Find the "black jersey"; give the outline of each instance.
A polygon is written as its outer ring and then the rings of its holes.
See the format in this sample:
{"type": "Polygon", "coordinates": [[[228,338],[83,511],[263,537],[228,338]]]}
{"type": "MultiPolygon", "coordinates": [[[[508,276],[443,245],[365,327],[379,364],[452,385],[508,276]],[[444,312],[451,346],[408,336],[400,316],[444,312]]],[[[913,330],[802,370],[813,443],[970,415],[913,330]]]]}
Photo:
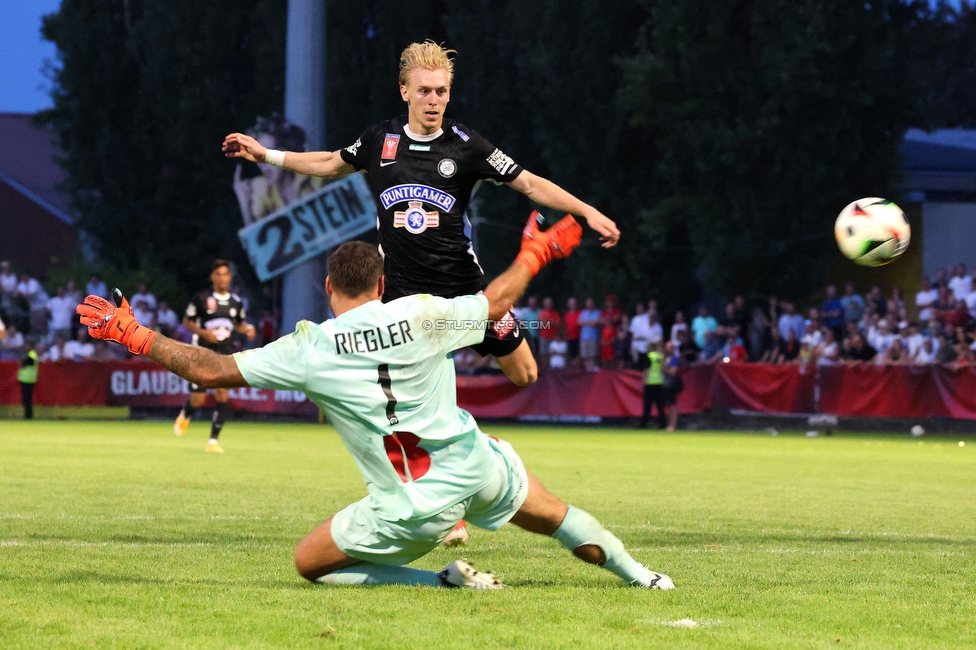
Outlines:
{"type": "Polygon", "coordinates": [[[218,339],[218,343],[209,343],[194,335],[193,343],[212,350],[222,354],[231,354],[235,352],[232,336],[235,326],[244,321],[246,316],[243,301],[235,294],[231,293],[219,294],[212,291],[206,290],[198,293],[193,297],[186,310],[185,317],[196,322],[199,328],[215,331],[218,339]]]}
{"type": "Polygon", "coordinates": [[[429,136],[420,136],[406,132],[407,116],[402,116],[370,126],[353,145],[341,150],[342,159],[359,170],[365,170],[378,212],[378,239],[385,262],[386,287],[384,301],[419,293],[448,297],[476,293],[485,287],[484,274],[474,253],[468,232],[469,225],[464,215],[474,187],[480,181],[511,182],[523,169],[477,133],[446,117],[441,130],[429,136]]]}

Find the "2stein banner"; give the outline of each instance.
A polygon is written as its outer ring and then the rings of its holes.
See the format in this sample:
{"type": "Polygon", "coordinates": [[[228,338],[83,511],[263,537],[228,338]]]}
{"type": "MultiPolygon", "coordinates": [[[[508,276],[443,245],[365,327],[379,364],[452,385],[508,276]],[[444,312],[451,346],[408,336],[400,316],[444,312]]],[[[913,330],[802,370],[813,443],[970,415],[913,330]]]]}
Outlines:
{"type": "Polygon", "coordinates": [[[238,235],[259,279],[265,282],[287,270],[375,227],[376,211],[366,183],[361,174],[355,174],[327,185],[251,225],[239,230],[238,235]]]}
{"type": "MultiPolygon", "coordinates": [[[[238,235],[259,279],[266,281],[375,227],[377,214],[373,200],[365,180],[360,173],[332,182],[319,178],[304,176],[267,164],[259,165],[260,175],[250,178],[243,178],[243,166],[238,164],[234,176],[234,190],[239,202],[245,227],[238,231],[238,235]]],[[[305,132],[276,115],[269,119],[261,118],[249,133],[268,148],[302,152],[305,147],[305,132]]]]}

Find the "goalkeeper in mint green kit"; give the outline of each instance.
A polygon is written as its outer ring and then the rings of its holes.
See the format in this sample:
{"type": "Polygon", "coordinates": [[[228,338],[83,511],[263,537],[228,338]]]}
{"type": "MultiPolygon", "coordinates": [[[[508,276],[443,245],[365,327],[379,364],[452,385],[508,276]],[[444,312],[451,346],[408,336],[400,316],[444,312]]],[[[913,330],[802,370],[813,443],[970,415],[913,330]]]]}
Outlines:
{"type": "Polygon", "coordinates": [[[176,342],[137,324],[120,292],[116,296],[117,308],[97,296],[90,296],[77,308],[93,337],[116,341],[198,385],[210,387],[256,387],[304,391],[328,415],[367,482],[368,496],[344,509],[309,533],[296,548],[295,561],[299,573],[310,581],[332,584],[396,584],[493,589],[505,586],[492,574],[480,572],[461,559],[438,573],[403,567],[434,549],[462,518],[477,526],[494,531],[509,521],[525,530],[554,537],[582,560],[604,567],[634,586],[670,590],[674,585],[668,576],[647,569],[628,555],[621,542],[590,515],[559,500],[528,472],[512,446],[483,434],[472,416],[457,406],[452,351],[482,341],[486,320],[502,318],[538,271],[552,259],[566,257],[580,242],[581,228],[570,215],[543,233],[531,216],[515,263],[480,294],[447,299],[426,295],[407,296],[385,304],[380,301],[384,288],[383,260],[374,246],[360,242],[345,243],[330,257],[326,286],[336,318],[317,325],[303,320],[294,332],[263,348],[228,356],[176,342]]]}

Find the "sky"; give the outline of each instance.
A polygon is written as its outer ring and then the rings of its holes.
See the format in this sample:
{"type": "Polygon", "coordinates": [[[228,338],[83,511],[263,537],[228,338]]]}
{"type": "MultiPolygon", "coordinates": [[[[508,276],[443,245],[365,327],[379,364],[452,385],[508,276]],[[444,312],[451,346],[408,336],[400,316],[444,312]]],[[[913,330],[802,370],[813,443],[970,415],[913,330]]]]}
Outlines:
{"type": "Polygon", "coordinates": [[[45,89],[50,85],[41,72],[45,60],[55,60],[55,50],[54,45],[42,40],[40,34],[41,16],[56,11],[60,4],[60,0],[0,0],[0,23],[4,25],[3,36],[0,40],[0,112],[34,112],[52,106],[45,89]]]}
{"type": "Polygon", "coordinates": [[[46,91],[50,84],[41,72],[46,60],[55,61],[55,49],[52,44],[42,40],[39,32],[42,16],[57,10],[61,0],[0,0],[0,23],[4,24],[3,36],[0,40],[0,112],[34,112],[51,106],[51,101],[46,91]]]}

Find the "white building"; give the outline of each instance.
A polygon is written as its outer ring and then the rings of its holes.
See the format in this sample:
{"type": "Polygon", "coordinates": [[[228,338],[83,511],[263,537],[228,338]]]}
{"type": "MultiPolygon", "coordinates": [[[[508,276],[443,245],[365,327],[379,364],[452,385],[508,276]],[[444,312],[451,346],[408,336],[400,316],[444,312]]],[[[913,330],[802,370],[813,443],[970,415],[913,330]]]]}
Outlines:
{"type": "Polygon", "coordinates": [[[908,200],[922,205],[922,226],[923,268],[926,275],[933,276],[938,269],[964,261],[970,271],[976,269],[976,130],[944,129],[929,133],[912,128],[906,134],[901,148],[908,185],[908,200]]]}

